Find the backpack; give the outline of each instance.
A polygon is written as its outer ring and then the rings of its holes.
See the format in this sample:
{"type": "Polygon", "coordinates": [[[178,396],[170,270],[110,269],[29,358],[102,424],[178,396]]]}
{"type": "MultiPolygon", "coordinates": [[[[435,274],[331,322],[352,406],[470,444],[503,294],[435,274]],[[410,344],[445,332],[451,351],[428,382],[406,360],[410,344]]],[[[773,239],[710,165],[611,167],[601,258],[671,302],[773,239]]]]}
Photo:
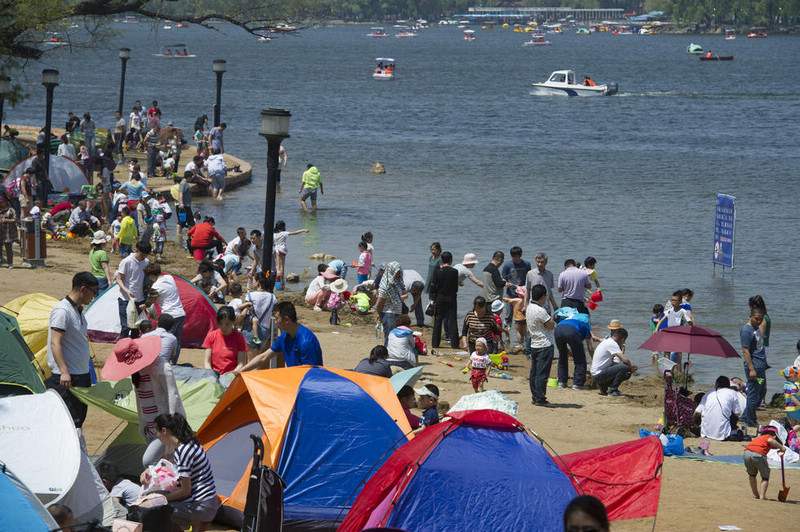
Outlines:
{"type": "Polygon", "coordinates": [[[11,199],[15,199],[19,197],[20,187],[19,182],[21,178],[17,178],[12,180],[4,186],[6,190],[7,196],[11,199]]]}

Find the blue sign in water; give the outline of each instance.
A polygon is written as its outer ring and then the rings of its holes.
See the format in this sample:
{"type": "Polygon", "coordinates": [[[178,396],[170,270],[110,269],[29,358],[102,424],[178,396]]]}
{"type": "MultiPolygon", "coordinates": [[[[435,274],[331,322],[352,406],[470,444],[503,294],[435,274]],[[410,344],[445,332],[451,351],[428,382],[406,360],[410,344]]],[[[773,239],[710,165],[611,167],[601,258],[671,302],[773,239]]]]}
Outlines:
{"type": "Polygon", "coordinates": [[[716,199],[716,207],[714,233],[713,262],[733,269],[734,257],[735,214],[735,197],[722,194],[717,194],[716,199]]]}

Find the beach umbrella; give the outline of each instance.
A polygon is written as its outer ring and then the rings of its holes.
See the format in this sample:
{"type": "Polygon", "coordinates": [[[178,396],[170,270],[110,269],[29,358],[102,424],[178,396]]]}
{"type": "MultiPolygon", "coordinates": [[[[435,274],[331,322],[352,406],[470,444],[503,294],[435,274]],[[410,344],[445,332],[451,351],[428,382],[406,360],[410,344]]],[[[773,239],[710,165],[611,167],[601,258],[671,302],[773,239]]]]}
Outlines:
{"type": "Polygon", "coordinates": [[[640,346],[640,349],[655,351],[666,351],[708,355],[726,358],[736,358],[740,356],[737,350],[719,333],[712,330],[696,326],[685,325],[665,328],[652,336],[640,346]]]}
{"type": "Polygon", "coordinates": [[[643,343],[639,348],[654,351],[665,351],[687,353],[687,360],[684,366],[688,366],[690,354],[700,354],[725,358],[739,358],[740,354],[721,334],[712,330],[696,326],[686,325],[665,328],[658,332],[643,343]]]}
{"type": "Polygon", "coordinates": [[[184,137],[182,130],[178,128],[172,126],[168,126],[158,132],[158,140],[159,144],[166,145],[170,139],[174,136],[180,139],[184,137]]]}

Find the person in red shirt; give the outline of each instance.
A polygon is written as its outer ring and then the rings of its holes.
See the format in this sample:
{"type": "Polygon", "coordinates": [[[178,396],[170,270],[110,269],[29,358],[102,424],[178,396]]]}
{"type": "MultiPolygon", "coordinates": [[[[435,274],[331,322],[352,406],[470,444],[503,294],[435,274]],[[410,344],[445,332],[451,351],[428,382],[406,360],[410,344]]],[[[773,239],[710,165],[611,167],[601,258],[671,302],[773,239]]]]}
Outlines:
{"type": "Polygon", "coordinates": [[[414,389],[409,386],[403,386],[397,394],[398,399],[402,407],[408,421],[412,429],[415,430],[419,428],[422,419],[410,412],[410,408],[416,408],[417,404],[414,389]]]}
{"type": "Polygon", "coordinates": [[[214,229],[215,221],[213,217],[206,217],[203,222],[195,225],[189,229],[187,236],[191,238],[191,249],[195,260],[200,261],[204,260],[206,250],[210,248],[216,248],[217,252],[221,254],[226,244],[225,239],[214,229]]]}
{"type": "Polygon", "coordinates": [[[230,372],[240,372],[246,361],[248,347],[244,335],[234,328],[235,316],[233,308],[228,306],[222,306],[217,313],[217,321],[218,329],[210,330],[201,346],[205,349],[204,356],[204,368],[212,369],[222,374],[230,372]]]}

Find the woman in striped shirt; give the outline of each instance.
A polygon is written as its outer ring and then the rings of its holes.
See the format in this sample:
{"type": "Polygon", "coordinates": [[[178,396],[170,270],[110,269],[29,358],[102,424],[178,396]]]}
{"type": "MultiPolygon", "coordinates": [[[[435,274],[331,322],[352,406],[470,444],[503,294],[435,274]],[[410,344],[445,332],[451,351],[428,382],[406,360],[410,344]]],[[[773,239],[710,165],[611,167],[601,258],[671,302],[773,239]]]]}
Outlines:
{"type": "Polygon", "coordinates": [[[462,329],[461,342],[461,348],[467,349],[471,352],[475,351],[475,343],[478,338],[484,338],[487,342],[490,353],[497,353],[495,338],[499,338],[501,332],[494,318],[494,314],[488,311],[486,299],[481,296],[477,296],[473,302],[473,309],[465,317],[462,329]]]}
{"type": "MultiPolygon", "coordinates": [[[[191,525],[192,530],[204,531],[216,514],[218,505],[213,474],[205,452],[185,419],[180,413],[159,415],[155,420],[158,438],[169,451],[174,449],[173,458],[180,482],[177,490],[165,496],[173,508],[172,521],[173,525],[184,527],[191,525]]],[[[144,471],[142,478],[143,483],[147,481],[148,471],[144,471]]]]}

